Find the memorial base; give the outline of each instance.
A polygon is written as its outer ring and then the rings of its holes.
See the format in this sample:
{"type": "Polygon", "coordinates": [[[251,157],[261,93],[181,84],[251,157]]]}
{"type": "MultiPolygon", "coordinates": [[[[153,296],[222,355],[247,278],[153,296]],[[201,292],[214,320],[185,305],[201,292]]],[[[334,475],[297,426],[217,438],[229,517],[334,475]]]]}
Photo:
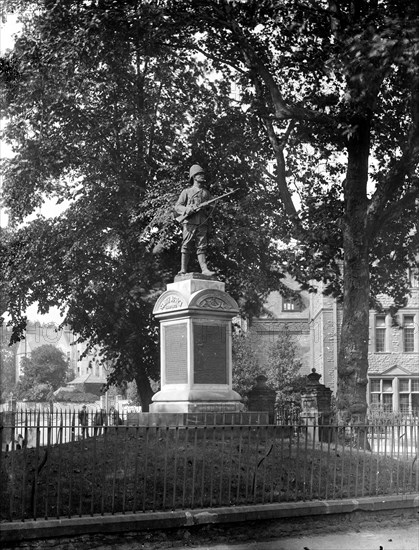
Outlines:
{"type": "Polygon", "coordinates": [[[227,425],[234,426],[265,425],[269,424],[268,412],[243,412],[215,411],[213,412],[175,412],[167,413],[163,412],[157,413],[128,413],[127,421],[127,425],[132,426],[152,427],[185,426],[223,426],[227,425]]]}
{"type": "Polygon", "coordinates": [[[239,394],[230,388],[218,388],[215,386],[207,385],[206,389],[177,388],[165,387],[153,396],[153,402],[150,406],[150,413],[184,413],[207,412],[239,412],[243,411],[244,407],[239,394]]]}
{"type": "Polygon", "coordinates": [[[226,412],[233,413],[242,411],[245,406],[241,403],[236,401],[228,402],[224,401],[220,402],[211,401],[205,402],[196,402],[186,401],[170,402],[167,401],[163,402],[155,402],[150,405],[150,412],[155,413],[222,413],[226,412]]]}
{"type": "Polygon", "coordinates": [[[240,413],[244,408],[240,395],[232,389],[232,319],[238,312],[238,305],[225,291],[225,284],[199,274],[190,273],[177,278],[175,282],[167,285],[167,291],[162,294],[155,305],[154,313],[160,322],[161,352],[161,390],[154,395],[150,407],[150,413],[172,414],[215,413],[240,413]]]}

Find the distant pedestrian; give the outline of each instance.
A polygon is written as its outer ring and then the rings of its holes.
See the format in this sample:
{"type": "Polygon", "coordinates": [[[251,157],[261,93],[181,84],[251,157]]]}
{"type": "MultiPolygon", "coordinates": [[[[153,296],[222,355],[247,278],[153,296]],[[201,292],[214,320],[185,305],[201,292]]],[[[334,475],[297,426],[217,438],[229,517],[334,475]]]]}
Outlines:
{"type": "Polygon", "coordinates": [[[103,408],[97,411],[96,412],[94,418],[94,435],[100,435],[102,434],[103,426],[107,424],[106,412],[103,408]]]}
{"type": "Polygon", "coordinates": [[[82,409],[79,411],[78,416],[79,423],[81,427],[82,431],[82,437],[84,438],[89,436],[88,429],[88,414],[87,410],[86,405],[83,405],[82,409]]]}
{"type": "Polygon", "coordinates": [[[19,433],[16,443],[16,449],[22,449],[26,446],[26,442],[22,435],[20,434],[19,433]]]}
{"type": "Polygon", "coordinates": [[[117,425],[123,424],[123,422],[119,415],[118,411],[112,406],[109,410],[109,423],[114,426],[119,426],[117,425]]]}

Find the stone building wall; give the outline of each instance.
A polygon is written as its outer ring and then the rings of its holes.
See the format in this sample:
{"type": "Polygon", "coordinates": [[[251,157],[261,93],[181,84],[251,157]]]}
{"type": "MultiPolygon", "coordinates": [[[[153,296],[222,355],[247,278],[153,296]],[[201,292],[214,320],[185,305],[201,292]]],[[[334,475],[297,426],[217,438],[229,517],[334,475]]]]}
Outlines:
{"type": "MultiPolygon", "coordinates": [[[[293,338],[296,344],[298,357],[302,363],[302,374],[309,374],[311,370],[312,358],[311,341],[309,320],[310,310],[310,302],[311,298],[308,292],[301,291],[299,294],[299,299],[294,310],[284,310],[284,299],[279,292],[273,292],[269,295],[265,304],[265,314],[252,322],[252,328],[256,330],[262,340],[261,353],[260,360],[263,362],[266,357],[266,353],[270,345],[273,344],[278,337],[279,333],[287,331],[293,338]]],[[[284,283],[292,290],[299,291],[299,284],[288,276],[284,279],[284,283]]]]}
{"type": "MultiPolygon", "coordinates": [[[[271,323],[265,337],[275,338],[276,332],[292,328],[304,366],[304,375],[313,368],[322,375],[321,382],[335,393],[337,388],[337,362],[342,321],[342,309],[335,299],[322,295],[323,285],[319,283],[317,293],[301,293],[304,306],[300,312],[290,313],[282,311],[280,293],[272,293],[267,302],[271,318],[267,320],[263,319],[264,324],[271,323]]],[[[386,315],[386,348],[384,352],[377,352],[375,348],[375,323],[377,312],[370,311],[369,366],[369,375],[375,378],[382,376],[387,378],[419,377],[419,286],[413,286],[406,307],[398,311],[396,317],[399,326],[395,326],[390,314],[386,315]],[[405,315],[413,316],[415,324],[415,351],[407,353],[403,351],[403,319],[405,315]]],[[[388,308],[392,301],[384,295],[380,297],[383,308],[388,308]]],[[[395,380],[393,387],[397,388],[399,383],[395,380]]],[[[290,288],[297,289],[295,281],[290,288]]],[[[291,284],[288,277],[285,284],[291,284]]],[[[262,322],[261,318],[257,323],[262,322]]]]}
{"type": "MultiPolygon", "coordinates": [[[[375,344],[376,330],[375,321],[378,314],[372,311],[370,313],[370,330],[369,353],[369,374],[378,374],[384,372],[393,367],[398,366],[413,374],[419,375],[419,288],[413,288],[412,293],[405,308],[399,310],[393,320],[388,313],[385,318],[386,342],[386,347],[385,351],[377,352],[375,344]],[[403,319],[406,315],[414,317],[414,342],[415,350],[412,352],[403,352],[403,319]]],[[[382,295],[380,300],[384,308],[388,308],[392,302],[386,296],[382,295]]]]}

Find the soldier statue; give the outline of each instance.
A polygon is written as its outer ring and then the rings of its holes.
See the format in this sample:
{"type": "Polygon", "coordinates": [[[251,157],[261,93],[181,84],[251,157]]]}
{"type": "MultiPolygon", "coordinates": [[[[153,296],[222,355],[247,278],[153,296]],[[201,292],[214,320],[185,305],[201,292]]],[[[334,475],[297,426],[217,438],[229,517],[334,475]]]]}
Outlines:
{"type": "Polygon", "coordinates": [[[198,261],[203,275],[209,276],[213,276],[214,272],[208,269],[206,261],[206,257],[208,228],[211,208],[204,204],[213,200],[209,192],[205,186],[205,174],[203,168],[198,165],[194,165],[190,168],[189,175],[189,179],[191,186],[182,191],[175,206],[175,211],[180,215],[177,219],[183,223],[183,238],[181,250],[181,268],[179,275],[187,273],[188,264],[195,242],[196,246],[198,261]]]}

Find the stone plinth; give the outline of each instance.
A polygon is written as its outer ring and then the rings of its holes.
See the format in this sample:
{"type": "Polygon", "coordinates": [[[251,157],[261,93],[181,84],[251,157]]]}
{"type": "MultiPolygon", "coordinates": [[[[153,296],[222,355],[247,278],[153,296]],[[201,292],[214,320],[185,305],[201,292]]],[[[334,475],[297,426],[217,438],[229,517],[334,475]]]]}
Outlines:
{"type": "Polygon", "coordinates": [[[224,283],[206,278],[198,277],[191,274],[167,285],[167,290],[157,300],[153,313],[160,322],[161,360],[161,390],[153,396],[150,412],[171,413],[236,412],[241,411],[243,407],[240,395],[232,389],[232,357],[231,353],[232,319],[238,312],[238,305],[225,291],[224,283]]]}
{"type": "Polygon", "coordinates": [[[234,426],[243,425],[247,426],[252,425],[265,425],[269,424],[268,413],[264,412],[227,412],[171,413],[128,413],[127,418],[127,426],[155,427],[178,426],[223,426],[230,425],[234,426]]]}

